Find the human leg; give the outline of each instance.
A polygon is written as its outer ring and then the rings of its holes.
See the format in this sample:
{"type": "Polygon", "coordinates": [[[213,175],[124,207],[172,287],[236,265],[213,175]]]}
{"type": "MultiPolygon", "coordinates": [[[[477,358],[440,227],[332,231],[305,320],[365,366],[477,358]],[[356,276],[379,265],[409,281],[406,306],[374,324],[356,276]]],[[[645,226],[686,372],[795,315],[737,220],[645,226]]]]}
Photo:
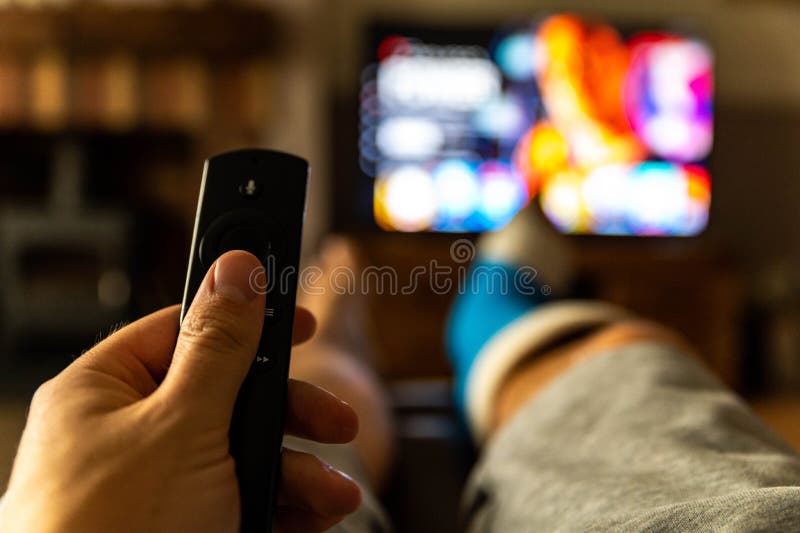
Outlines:
{"type": "MultiPolygon", "coordinates": [[[[471,531],[619,530],[795,529],[800,521],[800,457],[757,419],[739,398],[713,378],[693,357],[693,352],[679,336],[662,327],[638,319],[622,310],[596,302],[565,302],[485,293],[493,289],[484,280],[475,277],[455,304],[449,328],[451,356],[457,373],[457,394],[466,420],[483,450],[464,497],[471,531]]],[[[479,245],[478,264],[501,263],[507,273],[522,265],[539,265],[529,237],[524,231],[504,240],[506,247],[487,256],[479,245]],[[528,255],[507,254],[516,242],[527,242],[528,255]]],[[[540,283],[548,282],[545,270],[540,283]]]]}
{"type": "Polygon", "coordinates": [[[355,440],[347,445],[329,445],[293,438],[284,440],[285,447],[313,454],[329,464],[353,477],[362,489],[362,505],[358,511],[336,526],[332,531],[358,533],[390,531],[390,526],[376,495],[382,488],[390,471],[394,454],[394,432],[388,400],[379,380],[369,364],[368,348],[363,339],[363,331],[350,331],[364,326],[359,319],[363,314],[360,294],[340,294],[329,285],[333,268],[349,268],[355,271],[358,267],[353,248],[346,240],[329,239],[320,252],[317,266],[322,270],[321,284],[314,293],[300,294],[297,302],[310,310],[317,318],[317,334],[308,342],[293,348],[290,377],[312,383],[329,391],[349,404],[358,413],[360,430],[355,440]]]}

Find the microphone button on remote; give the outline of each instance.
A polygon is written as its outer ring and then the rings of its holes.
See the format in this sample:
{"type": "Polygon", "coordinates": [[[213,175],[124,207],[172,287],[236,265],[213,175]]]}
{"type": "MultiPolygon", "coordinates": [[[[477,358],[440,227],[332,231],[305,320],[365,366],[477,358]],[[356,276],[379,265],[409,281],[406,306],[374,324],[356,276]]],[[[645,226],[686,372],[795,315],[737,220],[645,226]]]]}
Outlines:
{"type": "Polygon", "coordinates": [[[254,178],[246,178],[239,186],[239,191],[242,196],[246,198],[253,198],[259,196],[262,188],[258,180],[254,178]]]}

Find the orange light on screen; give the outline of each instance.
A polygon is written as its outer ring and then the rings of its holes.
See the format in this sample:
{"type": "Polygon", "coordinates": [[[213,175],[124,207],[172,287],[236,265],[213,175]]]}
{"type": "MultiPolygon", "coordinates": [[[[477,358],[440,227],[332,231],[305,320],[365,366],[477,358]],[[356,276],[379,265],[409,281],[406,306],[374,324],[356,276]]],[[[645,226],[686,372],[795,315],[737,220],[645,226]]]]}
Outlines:
{"type": "Polygon", "coordinates": [[[545,122],[535,126],[532,131],[530,145],[530,156],[531,168],[534,173],[540,173],[546,175],[553,174],[567,166],[569,150],[568,144],[559,131],[549,123],[545,122]]]}
{"type": "Polygon", "coordinates": [[[692,199],[706,205],[710,202],[711,190],[710,177],[706,169],[698,165],[686,165],[684,169],[688,179],[688,196],[692,199]]]}
{"type": "MultiPolygon", "coordinates": [[[[621,101],[621,94],[623,83],[630,59],[627,47],[617,32],[610,26],[585,22],[571,15],[559,15],[547,19],[539,29],[539,37],[545,45],[549,58],[540,78],[544,99],[553,103],[559,99],[571,97],[570,105],[554,105],[555,108],[585,114],[591,119],[620,132],[630,131],[621,101]],[[571,89],[565,93],[565,85],[571,89]]],[[[571,122],[577,117],[557,116],[550,109],[550,114],[559,126],[571,122]]]]}

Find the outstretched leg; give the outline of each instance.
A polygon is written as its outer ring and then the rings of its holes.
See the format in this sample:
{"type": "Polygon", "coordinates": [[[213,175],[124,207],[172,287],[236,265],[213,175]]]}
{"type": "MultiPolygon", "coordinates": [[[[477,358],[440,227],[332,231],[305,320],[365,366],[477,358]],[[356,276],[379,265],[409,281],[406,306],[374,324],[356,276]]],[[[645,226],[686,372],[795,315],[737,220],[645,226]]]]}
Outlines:
{"type": "Polygon", "coordinates": [[[323,445],[291,438],[284,441],[287,447],[312,453],[354,478],[361,485],[363,501],[361,509],[346,519],[333,531],[388,531],[388,523],[374,494],[382,489],[390,470],[394,455],[395,437],[388,399],[369,362],[371,354],[364,336],[365,316],[363,297],[355,286],[355,293],[344,294],[331,284],[334,269],[348,269],[358,273],[359,266],[353,246],[345,239],[331,238],[324,243],[316,265],[323,272],[313,292],[298,294],[298,304],[310,309],[317,319],[317,333],[310,341],[294,348],[291,361],[290,377],[312,383],[329,391],[352,406],[359,417],[360,433],[350,445],[323,445]]]}
{"type": "MultiPolygon", "coordinates": [[[[800,521],[800,456],[764,426],[739,398],[713,378],[696,360],[682,338],[662,327],[636,318],[619,309],[596,302],[559,302],[520,292],[500,296],[492,293],[484,278],[477,278],[456,303],[449,326],[450,350],[458,381],[457,394],[476,440],[484,445],[481,458],[472,474],[465,496],[470,530],[502,532],[612,530],[796,530],[800,521]]],[[[509,273],[520,265],[537,265],[536,250],[546,254],[548,246],[535,246],[536,235],[524,229],[536,225],[528,211],[501,232],[503,246],[479,248],[478,265],[498,264],[509,273]],[[527,254],[520,254],[517,243],[527,243],[527,254]]],[[[538,283],[548,283],[546,269],[538,283]]]]}

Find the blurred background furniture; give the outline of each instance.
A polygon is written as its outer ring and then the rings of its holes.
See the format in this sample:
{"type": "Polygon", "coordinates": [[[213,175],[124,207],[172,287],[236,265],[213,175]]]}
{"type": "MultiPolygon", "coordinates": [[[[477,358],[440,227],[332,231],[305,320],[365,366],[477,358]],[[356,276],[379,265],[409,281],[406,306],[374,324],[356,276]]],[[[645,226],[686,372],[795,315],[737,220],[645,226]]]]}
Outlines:
{"type": "Polygon", "coordinates": [[[103,326],[178,299],[187,246],[186,221],[192,216],[203,161],[208,154],[244,145],[257,145],[270,118],[278,32],[274,18],[264,9],[218,5],[202,9],[175,5],[147,6],[88,3],[73,7],[7,8],[0,9],[0,134],[9,150],[4,154],[0,174],[2,195],[4,275],[3,322],[7,336],[16,336],[25,324],[38,321],[44,338],[55,338],[81,346],[103,326]],[[114,303],[106,311],[89,302],[98,298],[90,292],[75,298],[79,280],[65,275],[65,250],[82,273],[98,279],[87,281],[107,293],[116,275],[118,284],[129,284],[124,298],[112,297],[114,303]],[[23,274],[33,269],[48,284],[47,297],[24,291],[23,274]],[[24,262],[32,247],[36,247],[36,267],[24,262]],[[59,318],[44,319],[48,312],[59,318]]]}
{"type": "Polygon", "coordinates": [[[49,348],[58,349],[59,339],[95,334],[109,327],[109,319],[119,321],[125,318],[130,296],[130,283],[126,270],[129,247],[129,222],[125,212],[104,210],[87,210],[81,206],[80,187],[83,175],[82,155],[78,146],[65,142],[56,149],[49,201],[40,208],[7,208],[0,212],[0,276],[4,281],[2,296],[2,336],[7,353],[13,353],[23,338],[44,340],[49,348]]]}

